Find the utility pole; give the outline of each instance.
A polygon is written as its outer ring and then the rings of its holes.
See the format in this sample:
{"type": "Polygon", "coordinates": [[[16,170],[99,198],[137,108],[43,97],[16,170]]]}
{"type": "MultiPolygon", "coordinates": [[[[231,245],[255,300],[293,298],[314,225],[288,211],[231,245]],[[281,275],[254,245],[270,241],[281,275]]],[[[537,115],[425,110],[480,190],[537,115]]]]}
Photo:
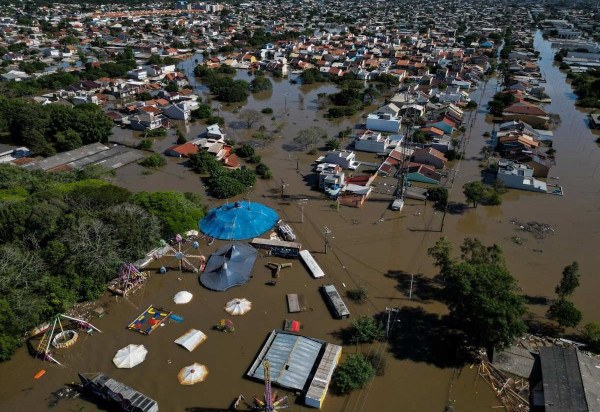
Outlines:
{"type": "Polygon", "coordinates": [[[331,234],[331,230],[326,226],[324,226],[323,234],[324,236],[324,245],[325,255],[326,253],[327,255],[330,244],[329,246],[329,235],[331,234]]]}
{"type": "Polygon", "coordinates": [[[409,293],[409,300],[413,299],[412,298],[412,291],[414,278],[414,274],[411,274],[411,279],[409,293]]]}
{"type": "Polygon", "coordinates": [[[288,186],[282,178],[281,180],[281,198],[285,197],[284,196],[284,190],[286,186],[288,186]]]}
{"type": "Polygon", "coordinates": [[[298,204],[300,205],[301,209],[301,223],[304,223],[304,205],[306,204],[308,200],[307,198],[303,198],[298,200],[298,204]]]}
{"type": "Polygon", "coordinates": [[[391,314],[392,312],[396,312],[399,310],[396,308],[390,308],[386,307],[387,314],[386,331],[386,339],[390,338],[389,337],[390,327],[390,322],[391,314]]]}

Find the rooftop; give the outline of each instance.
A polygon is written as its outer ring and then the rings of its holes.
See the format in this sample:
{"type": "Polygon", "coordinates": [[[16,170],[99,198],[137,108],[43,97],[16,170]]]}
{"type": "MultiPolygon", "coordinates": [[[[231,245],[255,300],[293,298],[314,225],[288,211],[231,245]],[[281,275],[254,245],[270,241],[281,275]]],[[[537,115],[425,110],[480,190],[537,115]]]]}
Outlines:
{"type": "Polygon", "coordinates": [[[306,386],[311,375],[312,370],[318,359],[320,353],[326,342],[281,331],[273,330],[269,336],[247,374],[251,378],[262,380],[265,378],[263,361],[268,359],[270,366],[270,370],[272,382],[284,388],[289,389],[303,390],[306,386]]]}

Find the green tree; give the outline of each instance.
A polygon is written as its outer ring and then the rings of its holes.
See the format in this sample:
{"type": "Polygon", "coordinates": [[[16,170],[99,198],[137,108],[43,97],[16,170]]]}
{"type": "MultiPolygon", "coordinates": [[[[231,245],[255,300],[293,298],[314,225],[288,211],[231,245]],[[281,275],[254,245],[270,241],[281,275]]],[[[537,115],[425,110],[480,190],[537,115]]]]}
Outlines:
{"type": "Polygon", "coordinates": [[[155,153],[147,157],[140,162],[141,165],[148,168],[159,168],[165,166],[167,163],[166,158],[162,155],[155,153]]]}
{"type": "Polygon", "coordinates": [[[443,207],[447,204],[448,198],[448,192],[447,188],[443,187],[432,187],[427,190],[426,195],[428,200],[435,202],[437,206],[443,207]]]}
{"type": "Polygon", "coordinates": [[[381,83],[385,84],[385,86],[389,88],[389,87],[398,86],[399,84],[399,78],[396,76],[389,74],[385,73],[381,73],[377,78],[377,81],[381,83]]]}
{"type": "Polygon", "coordinates": [[[336,150],[340,149],[341,145],[339,139],[331,138],[333,139],[328,139],[325,144],[325,149],[328,150],[336,150]]]}
{"type": "Polygon", "coordinates": [[[263,163],[258,163],[256,166],[256,174],[264,178],[264,177],[270,170],[268,166],[263,163]]]}
{"type": "Polygon", "coordinates": [[[263,76],[256,76],[250,83],[250,90],[255,93],[270,90],[273,88],[271,80],[263,76]]]}
{"type": "Polygon", "coordinates": [[[252,146],[248,144],[245,144],[235,149],[235,151],[236,155],[242,158],[247,158],[252,156],[255,155],[255,150],[252,146]]]}
{"type": "Polygon", "coordinates": [[[445,279],[444,296],[452,317],[460,322],[466,335],[467,340],[476,346],[488,348],[502,348],[512,343],[513,339],[521,335],[525,330],[525,325],[522,318],[525,313],[525,309],[522,299],[517,292],[515,280],[505,267],[493,264],[472,264],[464,262],[453,265],[445,279]]]}
{"type": "Polygon", "coordinates": [[[583,326],[582,336],[585,342],[592,347],[593,350],[597,350],[600,346],[600,324],[596,322],[591,322],[583,326]]]}
{"type": "Polygon", "coordinates": [[[222,167],[218,160],[211,154],[208,151],[202,150],[197,153],[190,156],[189,162],[191,167],[196,173],[203,174],[211,174],[222,167]]]}
{"type": "Polygon", "coordinates": [[[363,388],[375,375],[375,370],[367,358],[362,354],[350,354],[336,369],[332,377],[332,387],[333,391],[339,394],[346,394],[351,392],[354,390],[363,388]]]}
{"type": "Polygon", "coordinates": [[[456,320],[465,334],[466,342],[476,347],[493,348],[501,348],[508,345],[525,331],[523,317],[526,311],[522,298],[518,293],[516,281],[503,263],[502,253],[497,246],[485,247],[477,239],[466,239],[461,248],[463,256],[461,262],[451,259],[451,244],[445,238],[441,238],[434,247],[428,250],[428,254],[434,257],[444,280],[442,296],[449,309],[451,318],[456,320]],[[492,257],[483,257],[487,250],[491,251],[492,257]]]}
{"type": "Polygon", "coordinates": [[[486,246],[476,238],[465,238],[461,247],[461,259],[470,264],[488,264],[504,266],[505,264],[502,250],[498,245],[494,244],[490,246],[486,246]]]}
{"type": "Polygon", "coordinates": [[[319,70],[320,69],[312,68],[302,72],[302,73],[299,77],[303,85],[304,84],[309,84],[327,81],[323,75],[319,70]]]}
{"type": "Polygon", "coordinates": [[[367,301],[368,297],[368,289],[362,286],[355,289],[351,289],[347,291],[347,294],[348,298],[357,303],[364,303],[367,301]]]}
{"type": "Polygon", "coordinates": [[[383,331],[379,322],[377,322],[372,316],[363,316],[351,322],[350,331],[351,341],[354,343],[370,343],[383,337],[383,331]]]}
{"type": "Polygon", "coordinates": [[[212,196],[219,199],[226,199],[235,196],[244,192],[245,188],[244,184],[240,181],[236,179],[224,170],[220,168],[218,171],[212,174],[208,180],[208,185],[212,196]]]}
{"type": "Polygon", "coordinates": [[[551,319],[556,321],[560,327],[576,327],[580,322],[582,318],[582,313],[577,309],[573,303],[563,298],[560,298],[552,303],[547,312],[547,316],[551,319]]]}
{"type": "Polygon", "coordinates": [[[183,233],[189,230],[197,228],[198,222],[204,215],[205,211],[203,207],[192,203],[183,193],[177,192],[140,192],[133,195],[132,201],[141,206],[161,221],[163,229],[163,235],[167,236],[178,233],[183,233]]]}
{"type": "Polygon", "coordinates": [[[445,237],[441,237],[432,247],[428,248],[427,253],[430,257],[433,257],[435,261],[435,265],[440,271],[440,275],[446,277],[450,272],[454,263],[453,259],[451,257],[452,247],[452,243],[445,237]]]}
{"type": "Polygon", "coordinates": [[[245,187],[249,187],[254,185],[256,181],[256,175],[255,171],[245,166],[240,167],[240,168],[230,171],[229,174],[232,178],[239,182],[245,187]]]}
{"type": "Polygon", "coordinates": [[[207,104],[201,103],[198,109],[192,111],[192,115],[194,118],[201,119],[206,119],[212,116],[212,110],[211,106],[207,104]]]}
{"type": "Polygon", "coordinates": [[[321,128],[316,126],[312,126],[312,127],[300,130],[298,134],[294,139],[294,142],[303,146],[307,149],[311,147],[314,147],[319,139],[327,137],[327,133],[321,128]]]}
{"type": "Polygon", "coordinates": [[[486,193],[486,186],[481,182],[479,181],[467,182],[463,187],[463,192],[468,202],[472,203],[474,207],[478,207],[476,206],[485,199],[486,193]]]}
{"type": "Polygon", "coordinates": [[[555,287],[555,292],[559,297],[561,299],[565,298],[571,295],[579,285],[579,279],[581,275],[579,271],[579,266],[577,262],[573,262],[573,263],[567,266],[563,269],[562,276],[560,283],[555,287]]]}
{"type": "Polygon", "coordinates": [[[56,133],[55,138],[56,142],[55,146],[57,150],[61,152],[75,149],[81,146],[82,144],[81,136],[78,133],[71,129],[67,129],[67,130],[56,133]]]}
{"type": "Polygon", "coordinates": [[[178,128],[176,130],[177,141],[175,142],[179,145],[181,145],[187,143],[187,138],[186,138],[184,133],[178,128]]]}
{"type": "Polygon", "coordinates": [[[245,109],[241,111],[239,115],[240,119],[246,123],[246,126],[249,130],[253,125],[253,124],[262,119],[262,118],[261,114],[257,111],[252,109],[245,109]]]}

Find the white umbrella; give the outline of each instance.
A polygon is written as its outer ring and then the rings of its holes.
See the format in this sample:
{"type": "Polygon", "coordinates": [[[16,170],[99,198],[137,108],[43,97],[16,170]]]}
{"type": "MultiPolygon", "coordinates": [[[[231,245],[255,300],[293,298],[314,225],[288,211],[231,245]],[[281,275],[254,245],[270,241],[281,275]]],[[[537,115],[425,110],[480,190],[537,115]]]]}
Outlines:
{"type": "Polygon", "coordinates": [[[237,298],[230,301],[225,305],[224,310],[231,314],[235,316],[244,314],[251,310],[252,304],[251,302],[244,298],[237,298]]]}
{"type": "Polygon", "coordinates": [[[208,370],[206,366],[198,363],[194,363],[181,369],[178,374],[178,379],[181,385],[192,385],[198,382],[204,381],[208,374],[208,370]]]}
{"type": "Polygon", "coordinates": [[[148,352],[146,348],[142,345],[135,345],[131,344],[126,347],[119,350],[113,359],[113,363],[119,368],[131,368],[143,362],[148,352]]]}
{"type": "Polygon", "coordinates": [[[185,291],[181,291],[176,294],[175,295],[173,299],[176,304],[185,304],[190,302],[193,296],[191,292],[185,291]]]}

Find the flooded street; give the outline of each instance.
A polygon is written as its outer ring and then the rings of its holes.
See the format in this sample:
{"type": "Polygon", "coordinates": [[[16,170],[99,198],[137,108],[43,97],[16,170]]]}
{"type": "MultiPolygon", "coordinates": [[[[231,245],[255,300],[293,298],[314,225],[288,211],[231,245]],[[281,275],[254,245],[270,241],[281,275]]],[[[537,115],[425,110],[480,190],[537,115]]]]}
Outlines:
{"type": "MultiPolygon", "coordinates": [[[[243,377],[270,330],[282,327],[284,319],[299,319],[304,335],[340,344],[337,332],[349,324],[348,320],[333,320],[317,288],[326,283],[334,283],[340,292],[362,285],[368,289],[369,301],[361,306],[348,302],[352,318],[380,313],[388,307],[402,308],[403,317],[392,325],[392,332],[404,335],[387,348],[379,343],[364,347],[344,346],[344,353],[381,351],[386,359],[386,373],[349,397],[326,396],[323,412],[362,411],[442,411],[450,404],[458,411],[484,411],[500,405],[493,393],[469,365],[457,370],[447,359],[434,359],[428,351],[440,345],[433,332],[446,308],[426,295],[428,282],[436,273],[425,251],[443,234],[457,247],[465,237],[476,237],[488,244],[497,243],[504,251],[507,263],[525,295],[551,297],[564,267],[575,260],[580,263],[581,283],[572,300],[584,313],[584,322],[600,321],[596,304],[600,281],[594,258],[600,239],[600,149],[585,122],[586,113],[574,107],[575,97],[552,59],[554,52],[538,33],[535,45],[541,54],[540,65],[552,103],[545,108],[560,115],[561,121],[553,136],[557,163],[549,175],[559,177],[565,193],[563,197],[512,190],[503,196],[502,206],[482,206],[446,216],[441,234],[442,214],[428,205],[408,200],[401,214],[388,209],[394,189],[380,189],[361,209],[337,208],[311,187],[313,156],[292,149],[290,143],[301,129],[317,124],[333,136],[342,129],[360,122],[360,117],[330,122],[317,107],[317,94],[335,91],[334,84],[302,86],[290,84],[288,80],[274,80],[273,90],[265,95],[251,96],[244,108],[274,108],[274,115],[265,115],[261,123],[270,131],[282,126],[274,141],[260,151],[264,162],[273,170],[274,180],[259,181],[248,197],[273,207],[280,217],[291,224],[304,247],[311,251],[328,276],[321,280],[312,279],[299,261],[283,271],[275,287],[264,285],[272,277],[265,265],[274,258],[260,257],[255,264],[251,281],[222,293],[209,291],[200,286],[197,275],[172,271],[164,275],[153,273],[149,284],[126,300],[105,296],[109,314],[92,322],[104,332],[82,337],[72,349],[57,351],[63,367],[34,360],[23,347],[10,362],[0,364],[0,374],[6,384],[0,386],[0,410],[46,410],[50,393],[77,379],[77,372],[104,372],[157,400],[162,411],[202,410],[193,408],[225,408],[241,393],[249,400],[262,393],[263,385],[243,377]],[[128,324],[150,304],[166,307],[185,319],[181,324],[170,322],[147,337],[125,329],[128,324]],[[235,333],[224,333],[212,329],[225,316],[223,305],[234,297],[245,297],[254,303],[251,312],[241,317],[234,317],[235,333]],[[131,370],[115,369],[111,360],[118,349],[131,344],[144,344],[149,352],[145,362],[131,370]],[[205,382],[189,387],[179,385],[176,375],[179,369],[194,362],[206,364],[210,372],[205,382]],[[509,222],[514,219],[546,223],[554,227],[554,234],[539,241],[509,222]],[[207,340],[191,354],[172,342],[190,328],[200,329],[208,335],[207,340]],[[292,316],[286,311],[285,293],[304,293],[309,310],[292,316]],[[195,294],[190,305],[173,305],[172,296],[183,289],[195,294]],[[323,231],[326,225],[331,231],[331,250],[325,255],[323,231]],[[42,367],[48,372],[39,380],[33,380],[33,375],[42,367]],[[412,300],[408,300],[411,273],[415,275],[412,300]],[[301,222],[300,198],[308,199],[301,222]],[[512,241],[514,235],[523,239],[522,245],[512,241]],[[283,181],[285,198],[280,196],[283,181]],[[300,92],[305,97],[302,110],[300,92]]],[[[468,139],[465,159],[451,166],[458,170],[449,200],[463,203],[462,184],[481,178],[479,152],[485,141],[482,133],[492,131],[492,123],[486,120],[485,106],[497,89],[497,79],[491,79],[470,97],[481,103],[478,111],[468,115],[468,139]]],[[[146,175],[143,168],[133,164],[118,170],[113,181],[131,190],[177,190],[204,193],[199,177],[182,166],[180,159],[170,159],[166,168],[146,175]]],[[[234,127],[238,117],[233,108],[222,106],[218,109],[227,122],[226,133],[238,141],[251,140],[247,129],[234,127]]],[[[54,411],[97,410],[92,403],[77,399],[60,401],[54,411]]],[[[154,145],[159,152],[176,142],[171,134],[154,145]]],[[[218,241],[209,246],[202,242],[200,251],[207,256],[224,243],[218,241]]],[[[198,122],[185,129],[189,138],[205,130],[198,122]]],[[[300,398],[292,398],[290,411],[307,411],[300,398]]],[[[546,306],[529,306],[535,317],[543,317],[546,306]]],[[[392,179],[377,179],[379,189],[396,184],[392,179]]],[[[357,152],[358,159],[372,161],[368,155],[357,152]]],[[[235,77],[247,79],[247,73],[241,72],[235,77]]],[[[212,207],[220,202],[206,200],[212,207]]]]}

